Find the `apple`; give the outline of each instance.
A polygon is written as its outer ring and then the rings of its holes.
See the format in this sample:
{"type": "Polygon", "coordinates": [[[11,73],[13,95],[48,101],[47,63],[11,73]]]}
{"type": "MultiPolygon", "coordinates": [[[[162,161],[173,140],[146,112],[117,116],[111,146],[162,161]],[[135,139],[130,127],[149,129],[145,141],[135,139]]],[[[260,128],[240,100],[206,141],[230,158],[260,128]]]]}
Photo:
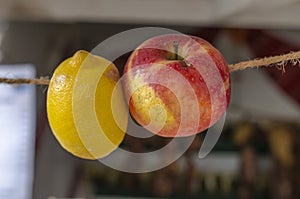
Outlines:
{"type": "Polygon", "coordinates": [[[153,37],[145,41],[132,52],[125,66],[123,78],[123,85],[130,112],[135,121],[153,133],[160,136],[167,137],[182,137],[194,135],[207,129],[217,122],[225,112],[230,101],[230,76],[228,66],[221,53],[208,42],[198,37],[181,34],[168,34],[153,37]]]}

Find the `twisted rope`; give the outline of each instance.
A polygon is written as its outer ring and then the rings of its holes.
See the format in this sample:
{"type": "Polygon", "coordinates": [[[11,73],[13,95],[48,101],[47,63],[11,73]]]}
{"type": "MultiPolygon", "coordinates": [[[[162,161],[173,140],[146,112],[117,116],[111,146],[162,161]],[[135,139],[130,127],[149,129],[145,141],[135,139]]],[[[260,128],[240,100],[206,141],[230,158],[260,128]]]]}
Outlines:
{"type": "MultiPolygon", "coordinates": [[[[247,61],[240,62],[235,64],[230,64],[229,67],[229,71],[232,72],[243,70],[250,68],[256,68],[261,67],[274,66],[281,70],[285,73],[285,66],[289,63],[290,63],[295,66],[300,64],[300,51],[296,51],[298,52],[291,52],[287,54],[256,59],[247,61]]],[[[50,81],[49,77],[41,77],[37,79],[12,78],[0,78],[0,83],[11,84],[27,84],[44,85],[48,85],[50,81]]]]}

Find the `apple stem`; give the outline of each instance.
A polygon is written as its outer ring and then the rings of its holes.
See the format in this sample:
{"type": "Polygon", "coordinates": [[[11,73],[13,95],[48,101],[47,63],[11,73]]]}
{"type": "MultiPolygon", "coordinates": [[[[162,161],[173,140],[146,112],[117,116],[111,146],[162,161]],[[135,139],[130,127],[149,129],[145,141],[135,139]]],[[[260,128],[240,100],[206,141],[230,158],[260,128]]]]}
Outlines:
{"type": "Polygon", "coordinates": [[[178,60],[179,56],[178,58],[178,49],[179,43],[177,41],[173,41],[174,52],[175,56],[175,60],[178,60]]]}

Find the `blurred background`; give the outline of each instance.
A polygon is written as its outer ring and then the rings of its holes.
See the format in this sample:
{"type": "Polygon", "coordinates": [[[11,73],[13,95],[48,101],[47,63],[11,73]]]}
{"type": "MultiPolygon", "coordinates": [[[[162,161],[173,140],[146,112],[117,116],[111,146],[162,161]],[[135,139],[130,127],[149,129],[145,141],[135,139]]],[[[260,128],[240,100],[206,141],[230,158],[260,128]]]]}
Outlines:
{"type": "MultiPolygon", "coordinates": [[[[70,198],[174,198],[236,199],[264,198],[277,199],[292,199],[300,197],[300,68],[288,63],[283,67],[271,67],[235,72],[231,74],[232,88],[231,103],[228,109],[224,128],[221,137],[211,153],[205,159],[198,159],[197,154],[205,136],[205,132],[198,134],[192,146],[180,159],[164,169],[142,174],[133,174],[117,171],[103,165],[97,161],[89,161],[76,158],[65,151],[56,140],[49,127],[45,106],[47,86],[24,86],[24,93],[19,93],[22,87],[12,87],[16,92],[8,90],[11,86],[0,86],[0,198],[41,199],[70,198]],[[14,196],[20,189],[24,190],[22,196],[14,196]],[[19,101],[12,100],[19,95],[19,101]]],[[[7,77],[25,77],[29,70],[29,77],[50,76],[61,61],[71,56],[79,49],[91,50],[102,41],[113,35],[133,28],[149,26],[169,28],[183,33],[201,37],[213,44],[223,55],[229,64],[256,58],[287,53],[293,51],[300,50],[300,0],[271,0],[267,1],[249,0],[163,0],[159,1],[131,0],[98,0],[82,1],[78,0],[50,1],[29,0],[25,1],[17,0],[6,1],[0,0],[0,75],[7,77]]],[[[169,140],[157,137],[142,140],[126,136],[123,144],[129,146],[129,150],[142,151],[146,148],[154,149],[165,144],[169,140]]],[[[118,68],[122,71],[126,56],[119,59],[118,68]]]]}

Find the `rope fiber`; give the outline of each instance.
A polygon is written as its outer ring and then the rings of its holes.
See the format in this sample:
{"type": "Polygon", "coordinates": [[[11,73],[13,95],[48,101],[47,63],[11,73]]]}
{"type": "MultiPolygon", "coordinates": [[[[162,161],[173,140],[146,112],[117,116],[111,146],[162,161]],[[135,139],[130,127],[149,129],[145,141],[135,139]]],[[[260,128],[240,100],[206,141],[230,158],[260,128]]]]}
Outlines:
{"type": "MultiPolygon", "coordinates": [[[[243,70],[250,68],[254,68],[271,66],[275,66],[279,69],[285,72],[285,66],[289,63],[290,63],[295,66],[300,64],[300,51],[296,51],[298,52],[291,52],[287,54],[281,55],[262,58],[255,59],[247,61],[240,62],[235,64],[230,64],[229,67],[229,71],[232,72],[243,70]]],[[[41,77],[37,79],[12,78],[1,78],[0,76],[0,83],[9,84],[27,84],[44,85],[48,85],[50,81],[50,77],[41,77]]]]}

